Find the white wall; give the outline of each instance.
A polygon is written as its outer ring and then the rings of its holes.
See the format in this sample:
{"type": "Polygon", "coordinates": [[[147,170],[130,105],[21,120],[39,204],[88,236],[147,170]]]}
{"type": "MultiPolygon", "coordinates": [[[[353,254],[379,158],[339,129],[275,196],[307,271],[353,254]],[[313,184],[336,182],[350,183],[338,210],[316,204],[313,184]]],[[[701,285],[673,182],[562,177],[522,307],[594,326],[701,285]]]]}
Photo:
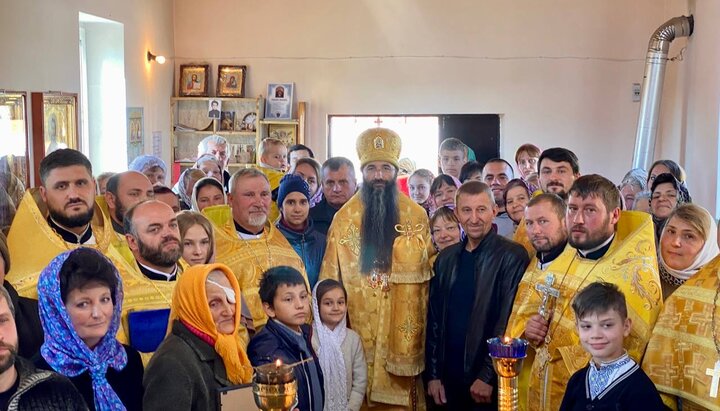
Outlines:
{"type": "Polygon", "coordinates": [[[163,66],[146,63],[145,54],[149,48],[156,54],[173,55],[173,0],[19,0],[0,0],[0,38],[6,39],[0,45],[0,88],[30,92],[53,90],[80,93],[80,86],[78,13],[83,12],[117,21],[124,25],[126,97],[126,105],[144,107],[146,140],[145,144],[147,153],[151,150],[151,134],[153,130],[162,131],[164,139],[163,156],[168,162],[170,154],[169,131],[170,127],[169,98],[172,93],[172,60],[163,66]]]}
{"type": "Polygon", "coordinates": [[[515,147],[531,141],[543,147],[564,146],[577,151],[583,173],[599,172],[617,181],[630,167],[639,105],[631,101],[631,83],[642,82],[645,52],[651,32],[669,17],[668,8],[678,2],[650,0],[588,2],[571,0],[461,0],[447,1],[425,0],[308,0],[301,2],[270,0],[208,0],[200,8],[193,0],[175,0],[175,37],[176,63],[209,62],[214,73],[218,64],[248,64],[248,95],[264,94],[269,81],[295,81],[298,99],[309,102],[308,142],[321,153],[325,152],[327,114],[371,114],[502,113],[501,154],[513,159],[515,147]]]}
{"type": "Polygon", "coordinates": [[[80,92],[77,13],[81,11],[121,22],[125,28],[127,105],[145,107],[146,151],[150,152],[152,130],[163,132],[163,156],[169,161],[169,99],[174,89],[173,67],[186,62],[210,62],[213,82],[217,64],[248,64],[247,95],[263,94],[269,81],[295,81],[298,99],[309,101],[307,141],[322,154],[325,150],[327,114],[376,114],[501,113],[502,155],[511,159],[516,146],[528,141],[544,146],[567,146],[581,157],[583,173],[599,172],[617,181],[630,166],[638,106],[630,99],[631,84],[642,80],[644,57],[650,34],[663,22],[676,15],[694,13],[696,22],[694,37],[674,41],[669,55],[674,56],[686,45],[685,60],[668,63],[656,157],[677,158],[687,169],[694,200],[714,210],[716,203],[718,164],[718,110],[720,106],[720,51],[715,40],[720,37],[720,2],[709,0],[608,0],[597,2],[566,0],[391,0],[308,0],[300,2],[277,0],[107,0],[1,0],[0,35],[5,39],[23,39],[0,42],[0,88],[31,91],[52,90],[80,92]],[[164,66],[144,62],[146,49],[171,57],[164,66]]]}
{"type": "Polygon", "coordinates": [[[720,130],[720,50],[717,43],[720,38],[720,28],[717,23],[720,19],[720,1],[690,0],[688,9],[695,17],[695,32],[687,42],[685,67],[678,75],[678,88],[683,93],[676,99],[668,99],[669,109],[673,111],[673,133],[664,133],[664,140],[677,142],[681,161],[688,174],[689,188],[694,201],[706,207],[717,216],[720,216],[718,192],[718,165],[720,130]]]}

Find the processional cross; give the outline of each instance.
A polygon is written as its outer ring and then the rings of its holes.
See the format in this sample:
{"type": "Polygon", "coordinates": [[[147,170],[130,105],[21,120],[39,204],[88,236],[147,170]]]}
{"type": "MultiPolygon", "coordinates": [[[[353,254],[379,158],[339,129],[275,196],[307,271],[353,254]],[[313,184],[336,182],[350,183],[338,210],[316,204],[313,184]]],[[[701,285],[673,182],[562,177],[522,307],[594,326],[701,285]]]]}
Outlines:
{"type": "MultiPolygon", "coordinates": [[[[560,294],[559,289],[553,288],[554,280],[554,276],[552,273],[548,273],[544,283],[538,283],[535,288],[542,296],[542,300],[537,312],[549,323],[554,311],[556,301],[560,294]]],[[[548,330],[543,345],[537,349],[537,357],[539,361],[539,372],[541,375],[544,371],[551,358],[548,348],[551,338],[550,331],[548,330]]]]}
{"type": "Polygon", "coordinates": [[[720,359],[715,364],[714,369],[708,368],[706,370],[706,376],[712,376],[710,392],[710,397],[714,398],[718,398],[718,390],[720,383],[720,359]]]}

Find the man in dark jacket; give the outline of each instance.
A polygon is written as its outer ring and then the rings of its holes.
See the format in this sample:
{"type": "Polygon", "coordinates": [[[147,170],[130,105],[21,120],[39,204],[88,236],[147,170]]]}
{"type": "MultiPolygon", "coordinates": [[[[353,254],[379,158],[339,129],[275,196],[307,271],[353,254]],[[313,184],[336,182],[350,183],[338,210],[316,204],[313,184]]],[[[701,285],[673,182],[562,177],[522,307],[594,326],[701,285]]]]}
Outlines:
{"type": "Polygon", "coordinates": [[[8,293],[4,288],[0,286],[0,409],[5,410],[60,411],[88,409],[82,397],[68,379],[54,372],[38,370],[28,361],[18,356],[18,337],[15,319],[15,311],[8,293]]]}
{"type": "Polygon", "coordinates": [[[7,245],[7,240],[4,234],[0,231],[0,283],[7,291],[10,298],[10,302],[14,309],[14,315],[16,322],[23,325],[17,330],[19,341],[18,354],[25,359],[30,359],[39,352],[40,347],[44,340],[44,334],[42,326],[40,322],[38,304],[37,300],[19,296],[17,292],[9,282],[4,281],[5,274],[10,270],[11,266],[10,256],[7,245]]]}
{"type": "Polygon", "coordinates": [[[503,334],[510,313],[518,284],[529,262],[527,254],[523,247],[494,233],[492,229],[492,223],[497,211],[492,192],[487,185],[478,181],[464,183],[457,191],[455,213],[467,236],[465,240],[442,251],[434,265],[435,276],[430,286],[426,351],[426,374],[428,381],[428,393],[437,404],[446,404],[448,409],[479,410],[497,410],[495,386],[496,378],[485,340],[503,334]]]}
{"type": "Polygon", "coordinates": [[[322,166],[322,181],[323,199],[311,209],[310,216],[314,223],[317,230],[326,235],[333,220],[335,213],[355,194],[357,186],[354,165],[349,159],[342,157],[332,157],[325,161],[322,166]]]}

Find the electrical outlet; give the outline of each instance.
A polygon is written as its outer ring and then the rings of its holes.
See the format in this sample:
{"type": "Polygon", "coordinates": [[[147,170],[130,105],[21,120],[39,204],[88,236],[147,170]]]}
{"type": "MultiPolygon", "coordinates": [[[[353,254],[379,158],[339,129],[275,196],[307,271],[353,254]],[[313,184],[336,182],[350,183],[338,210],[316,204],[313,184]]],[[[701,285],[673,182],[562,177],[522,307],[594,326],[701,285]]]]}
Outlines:
{"type": "Polygon", "coordinates": [[[633,83],[632,88],[632,101],[635,102],[640,102],[641,100],[641,84],[639,83],[633,83]]]}

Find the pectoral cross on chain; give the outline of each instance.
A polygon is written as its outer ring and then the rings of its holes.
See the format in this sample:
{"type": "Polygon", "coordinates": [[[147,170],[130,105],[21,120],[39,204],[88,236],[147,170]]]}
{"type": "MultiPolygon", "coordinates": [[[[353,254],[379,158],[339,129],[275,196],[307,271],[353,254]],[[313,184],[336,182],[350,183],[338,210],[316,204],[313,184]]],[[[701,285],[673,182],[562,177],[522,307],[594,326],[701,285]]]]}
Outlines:
{"type": "Polygon", "coordinates": [[[718,398],[718,391],[720,380],[720,359],[715,364],[714,369],[709,369],[711,368],[706,369],[706,376],[712,376],[710,392],[710,397],[714,398],[718,398]]]}
{"type": "Polygon", "coordinates": [[[537,312],[547,321],[549,322],[551,318],[557,298],[560,296],[560,291],[552,287],[554,280],[554,276],[552,273],[548,273],[545,279],[545,283],[538,283],[535,288],[542,296],[542,300],[537,312]]]}

